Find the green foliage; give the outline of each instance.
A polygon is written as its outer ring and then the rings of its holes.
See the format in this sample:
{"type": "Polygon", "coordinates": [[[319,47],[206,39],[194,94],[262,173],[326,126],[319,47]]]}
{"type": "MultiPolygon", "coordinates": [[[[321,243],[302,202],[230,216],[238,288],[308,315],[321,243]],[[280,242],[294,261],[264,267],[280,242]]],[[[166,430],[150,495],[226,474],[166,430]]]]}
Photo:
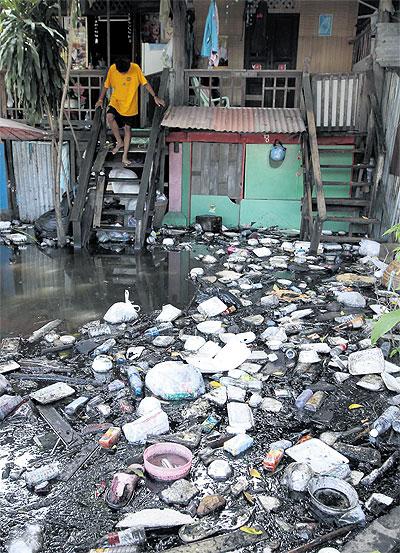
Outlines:
{"type": "MultiPolygon", "coordinates": [[[[383,233],[384,237],[386,235],[394,234],[394,239],[395,241],[400,243],[400,223],[398,223],[393,226],[387,230],[383,233]]],[[[394,251],[396,252],[396,259],[400,261],[400,247],[396,247],[394,251]]]]}
{"type": "Polygon", "coordinates": [[[7,89],[18,101],[18,107],[22,108],[30,121],[40,120],[49,108],[51,114],[55,115],[59,112],[63,78],[64,62],[61,54],[66,45],[65,34],[59,22],[59,5],[52,0],[1,0],[2,8],[0,12],[0,70],[5,71],[5,80],[7,89]]]}
{"type": "Polygon", "coordinates": [[[400,323],[400,309],[395,309],[395,310],[388,312],[379,317],[374,326],[372,331],[371,338],[372,344],[376,344],[377,340],[393,328],[400,323]]]}

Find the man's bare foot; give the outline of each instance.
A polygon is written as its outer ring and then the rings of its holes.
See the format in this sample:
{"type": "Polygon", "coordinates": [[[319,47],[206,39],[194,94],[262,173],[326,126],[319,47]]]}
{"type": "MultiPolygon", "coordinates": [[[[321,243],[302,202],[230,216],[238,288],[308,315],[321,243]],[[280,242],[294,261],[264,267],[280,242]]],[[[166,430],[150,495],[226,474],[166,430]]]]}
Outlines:
{"type": "Polygon", "coordinates": [[[123,157],[122,159],[122,163],[124,167],[128,167],[132,165],[132,162],[127,158],[123,157]]]}
{"type": "Polygon", "coordinates": [[[123,147],[124,145],[122,141],[119,142],[118,141],[112,151],[113,156],[114,155],[120,151],[123,147]]]}

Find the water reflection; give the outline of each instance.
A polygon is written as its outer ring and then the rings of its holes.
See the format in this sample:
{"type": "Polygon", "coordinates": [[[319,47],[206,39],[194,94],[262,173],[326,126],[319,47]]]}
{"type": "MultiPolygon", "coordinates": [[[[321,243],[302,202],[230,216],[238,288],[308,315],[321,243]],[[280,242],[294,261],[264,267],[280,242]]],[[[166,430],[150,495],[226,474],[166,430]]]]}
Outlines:
{"type": "Polygon", "coordinates": [[[143,312],[149,312],[159,308],[166,303],[171,303],[179,307],[185,307],[189,302],[193,293],[193,286],[188,279],[191,262],[190,251],[168,251],[157,249],[151,253],[135,254],[132,249],[127,248],[121,253],[105,250],[92,254],[88,252],[73,253],[62,250],[49,250],[45,252],[33,246],[14,251],[4,246],[0,246],[1,280],[1,321],[0,336],[25,335],[52,319],[59,318],[65,321],[67,330],[74,331],[83,323],[101,317],[112,303],[124,300],[124,289],[129,289],[131,301],[141,306],[143,312]]]}

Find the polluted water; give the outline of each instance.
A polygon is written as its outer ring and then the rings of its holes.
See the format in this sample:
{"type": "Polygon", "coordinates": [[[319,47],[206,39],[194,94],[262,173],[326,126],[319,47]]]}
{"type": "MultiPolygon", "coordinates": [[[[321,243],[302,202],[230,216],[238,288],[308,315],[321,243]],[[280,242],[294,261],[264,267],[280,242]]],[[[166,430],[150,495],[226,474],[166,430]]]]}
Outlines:
{"type": "Polygon", "coordinates": [[[321,243],[317,256],[309,254],[310,244],[300,240],[298,233],[274,229],[206,231],[198,224],[186,230],[167,228],[153,234],[144,255],[135,255],[131,244],[108,245],[82,255],[31,245],[0,245],[3,265],[7,276],[0,350],[0,472],[0,549],[9,553],[170,552],[180,553],[233,551],[246,553],[287,552],[306,545],[308,551],[345,551],[362,530],[398,505],[400,449],[398,385],[400,381],[399,356],[392,353],[396,345],[389,336],[372,343],[370,334],[379,314],[398,306],[398,296],[381,285],[382,269],[375,244],[368,245],[368,255],[361,252],[359,244],[321,243]]]}

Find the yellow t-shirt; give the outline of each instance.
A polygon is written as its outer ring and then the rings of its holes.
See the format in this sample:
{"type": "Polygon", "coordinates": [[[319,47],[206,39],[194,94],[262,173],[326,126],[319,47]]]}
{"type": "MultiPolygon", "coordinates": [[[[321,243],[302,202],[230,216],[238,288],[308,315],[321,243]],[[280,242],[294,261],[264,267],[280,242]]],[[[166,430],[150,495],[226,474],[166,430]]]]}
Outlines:
{"type": "Polygon", "coordinates": [[[111,65],[104,84],[106,88],[112,88],[113,90],[110,100],[109,105],[115,108],[120,115],[125,116],[135,116],[138,112],[138,92],[139,86],[147,84],[147,80],[143,74],[141,69],[136,63],[131,63],[129,70],[125,73],[120,73],[116,68],[115,64],[111,65]]]}

